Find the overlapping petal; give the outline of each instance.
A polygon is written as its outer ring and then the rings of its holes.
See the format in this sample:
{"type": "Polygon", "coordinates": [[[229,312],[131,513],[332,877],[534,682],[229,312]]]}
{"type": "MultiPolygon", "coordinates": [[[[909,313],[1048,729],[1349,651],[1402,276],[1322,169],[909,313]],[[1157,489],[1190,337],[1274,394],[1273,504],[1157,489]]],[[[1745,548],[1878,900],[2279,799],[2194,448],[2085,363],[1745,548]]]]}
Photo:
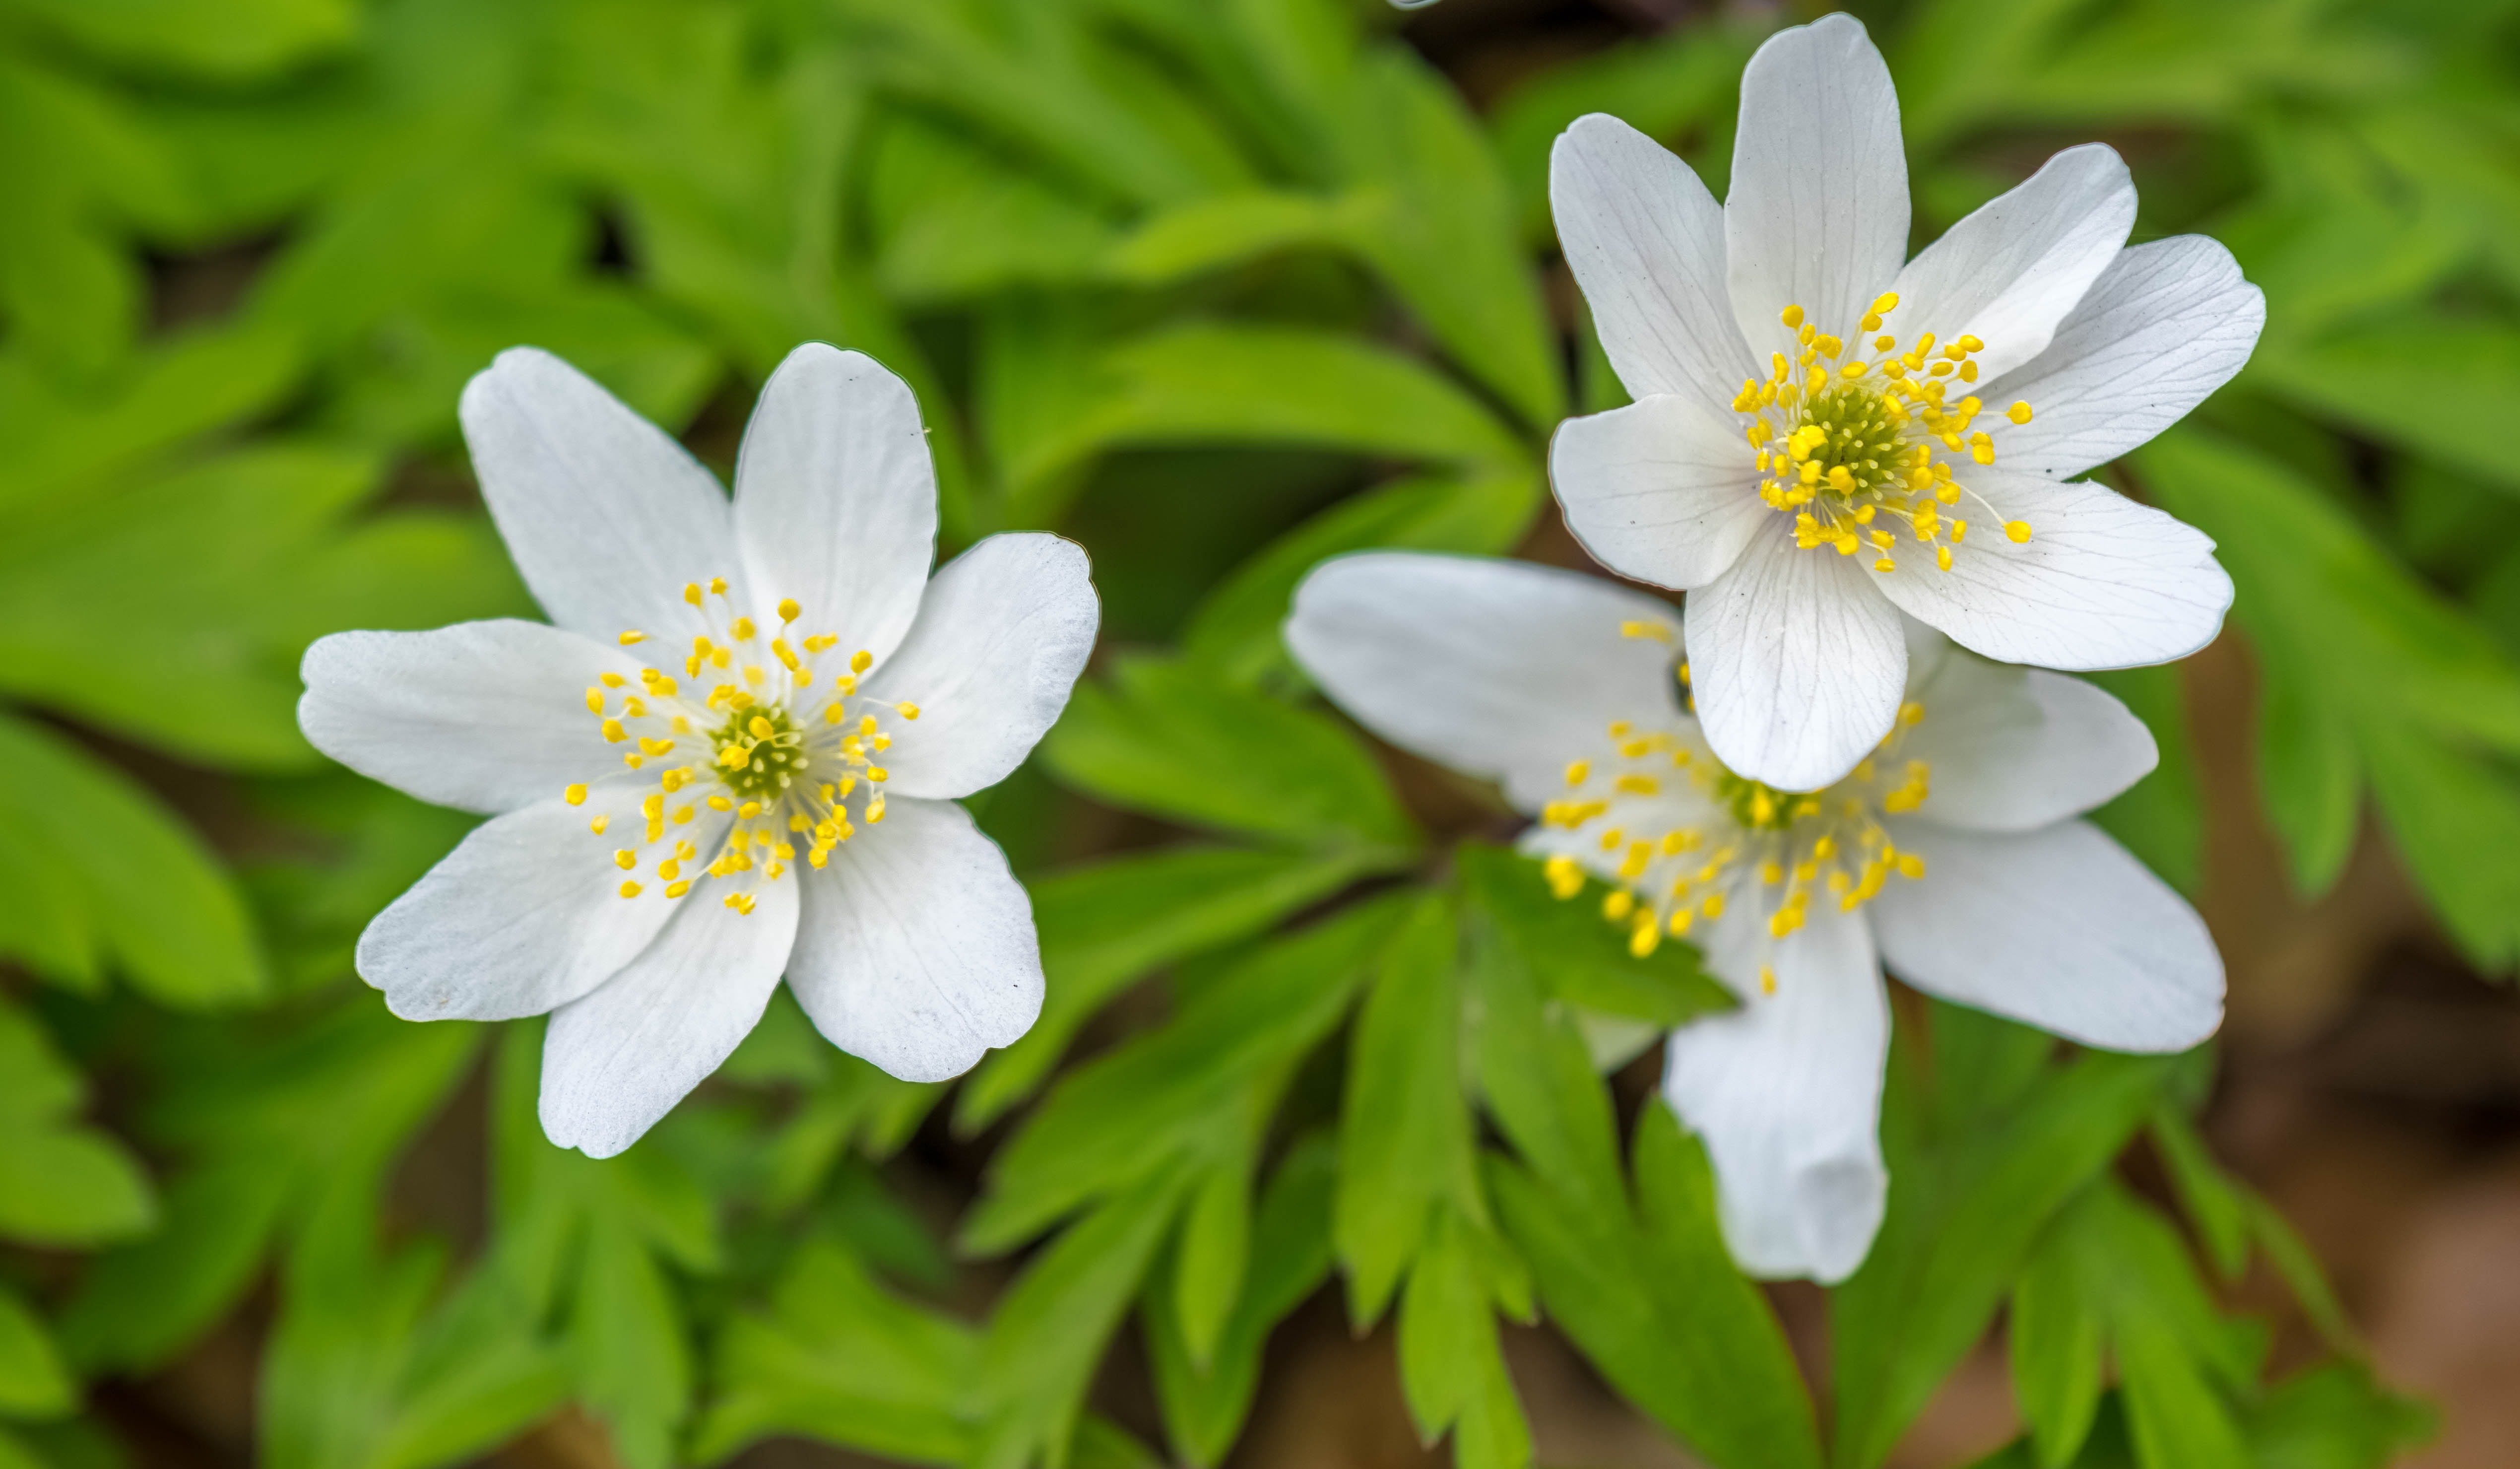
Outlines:
{"type": "Polygon", "coordinates": [[[885,818],[834,851],[827,870],[801,872],[803,905],[789,970],[789,984],[809,1017],[832,1043],[907,1080],[938,1081],[967,1072],[989,1048],[1011,1044],[1029,1029],[1042,1004],[1044,982],[1029,900],[999,849],[954,803],[904,799],[891,802],[885,818]]]}
{"type": "Polygon", "coordinates": [[[1904,611],[1991,659],[2067,669],[2093,669],[2152,665],[2185,657],[2214,640],[2233,597],[2231,580],[2214,558],[2211,538],[2169,515],[2089,482],[2059,482],[2000,467],[1972,467],[1958,479],[2004,522],[2019,520],[2032,528],[2029,540],[2017,544],[1982,521],[1944,573],[1912,546],[1898,572],[1875,578],[1879,589],[1904,611]]]}
{"type": "Polygon", "coordinates": [[[1647,396],[1629,406],[1561,423],[1551,446],[1551,473],[1570,530],[1596,559],[1629,576],[1680,589],[1703,585],[1730,569],[1772,511],[1758,498],[1738,424],[1697,393],[1647,396]]]}
{"type": "Polygon", "coordinates": [[[1672,631],[1680,620],[1666,603],[1593,576],[1519,562],[1385,551],[1326,561],[1299,585],[1284,634],[1288,646],[1333,703],[1392,744],[1469,774],[1504,780],[1510,801],[1532,811],[1561,789],[1566,761],[1602,743],[1612,720],[1665,720],[1679,714],[1672,670],[1677,650],[1668,640],[1621,634],[1629,621],[1672,631]]]}
{"type": "Polygon", "coordinates": [[[1729,572],[1686,599],[1686,625],[1697,717],[1715,755],[1732,771],[1785,791],[1814,790],[1842,777],[1889,732],[1903,696],[1907,652],[1899,615],[1868,582],[1878,577],[1860,558],[1796,548],[1782,518],[1772,518],[1729,572]]]}
{"type": "Polygon", "coordinates": [[[541,349],[516,346],[466,385],[459,414],[484,499],[521,575],[555,624],[608,642],[631,628],[654,633],[684,627],[680,589],[690,580],[722,574],[741,590],[729,503],[714,477],[674,440],[570,365],[541,349]]]}
{"type": "Polygon", "coordinates": [[[1919,988],[2026,1023],[2086,1045],[2128,1051],[2179,1051],[2203,1041],[2221,1023],[2225,983],[2223,964],[2202,920],[2183,899],[2095,827],[2073,820],[2019,834],[1961,833],[1915,818],[1892,818],[1898,846],[1926,859],[1924,880],[1890,885],[1868,907],[1882,952],[1893,972],[1919,988]]]}
{"type": "Polygon", "coordinates": [[[1852,340],[1865,309],[1896,278],[1906,257],[1911,209],[1897,97],[1887,69],[1859,21],[1841,14],[1778,32],[1762,45],[1744,70],[1729,199],[1725,207],[1727,276],[1734,315],[1755,356],[1768,344],[1781,345],[1779,315],[1789,303],[1801,305],[1821,331],[1852,340]]]}
{"type": "Polygon", "coordinates": [[[745,433],[736,473],[735,531],[761,614],[783,597],[798,601],[808,633],[835,632],[848,650],[865,649],[880,662],[901,642],[917,616],[934,554],[937,520],[935,477],[914,394],[902,380],[863,353],[808,343],[788,354],[766,385],[745,433]]]}
{"type": "Polygon", "coordinates": [[[1724,387],[1757,371],[1755,360],[1733,317],[1727,276],[1724,211],[1688,163],[1620,119],[1596,113],[1576,119],[1557,139],[1552,150],[1550,195],[1561,250],[1590,305],[1596,332],[1613,369],[1634,398],[1672,393],[1720,404],[1724,387]]]}
{"type": "MultiPolygon", "coordinates": [[[[1923,707],[1923,718],[1908,737],[1902,755],[1930,762],[1931,796],[1917,811],[1919,819],[1974,831],[2022,832],[2045,826],[2100,805],[2148,773],[2158,761],[2158,748],[2148,728],[2111,695],[2086,682],[2051,672],[1992,663],[1946,644],[1943,656],[1911,677],[1910,696],[1923,707]]],[[[1920,662],[1912,638],[1912,666],[1920,662]]]]}
{"type": "Polygon", "coordinates": [[[1663,1090],[1677,1112],[1707,1143],[1719,1184],[1718,1213],[1729,1248],[1746,1272],[1763,1277],[1810,1276],[1825,1283],[1843,1279],[1863,1261],[1882,1217],[1888,1182],[1878,1144],[1878,1115],[1889,1030],[1886,997],[1868,930],[1861,917],[1823,909],[1775,954],[1775,992],[1761,993],[1748,925],[1727,921],[1709,936],[1709,963],[1743,994],[1742,1009],[1697,1021],[1672,1033],[1663,1090]]]}
{"type": "MultiPolygon", "coordinates": [[[[356,947],[355,968],[367,983],[383,991],[392,1013],[410,1020],[507,1019],[545,1013],[594,989],[639,956],[671,915],[675,905],[651,889],[642,898],[624,899],[617,891],[625,875],[609,859],[616,849],[638,849],[642,803],[650,788],[616,777],[595,787],[580,806],[556,796],[485,822],[367,927],[356,947]],[[607,821],[607,836],[589,831],[592,819],[607,821]]],[[[731,819],[703,807],[695,823],[674,830],[709,851],[731,819]]]]}
{"type": "Polygon", "coordinates": [[[911,797],[955,799],[995,784],[1012,772],[1058,717],[1094,647],[1101,610],[1083,548],[1055,534],[1012,533],[986,538],[940,571],[929,584],[908,637],[863,687],[877,701],[914,703],[921,717],[897,726],[895,745],[886,757],[892,791],[911,797]]]}
{"type": "Polygon", "coordinates": [[[718,900],[729,888],[723,879],[705,878],[675,906],[671,918],[643,952],[596,989],[558,1008],[545,1035],[539,1113],[546,1134],[555,1144],[605,1159],[624,1151],[721,1065],[757,1023],[786,967],[797,926],[799,901],[794,881],[747,884],[755,906],[741,913],[718,900]]]}
{"type": "Polygon", "coordinates": [[[2137,213],[2137,194],[2123,161],[2107,145],[2088,144],[2061,151],[2029,179],[1971,212],[1906,265],[1894,288],[1902,298],[1895,315],[1901,337],[1912,342],[1920,331],[1931,330],[1947,343],[1973,334],[1986,344],[1973,360],[1990,379],[2030,361],[2048,344],[2057,328],[2121,250],[2137,213]]]}
{"type": "Polygon", "coordinates": [[[618,754],[604,742],[581,690],[606,672],[634,677],[638,664],[619,648],[545,624],[504,620],[458,624],[426,632],[348,631],[319,639],[301,663],[300,727],[314,747],[351,769],[433,803],[485,813],[517,809],[614,768],[618,754]]]}
{"type": "Polygon", "coordinates": [[[2002,435],[2002,464],[2013,470],[2061,479],[2106,463],[2150,439],[2184,416],[2242,368],[2255,345],[2265,322],[2264,293],[2246,281],[2227,248],[2204,236],[2181,236],[2121,251],[2060,325],[2045,350],[1984,390],[1988,403],[2029,400],[2037,413],[2033,422],[2002,435]]]}

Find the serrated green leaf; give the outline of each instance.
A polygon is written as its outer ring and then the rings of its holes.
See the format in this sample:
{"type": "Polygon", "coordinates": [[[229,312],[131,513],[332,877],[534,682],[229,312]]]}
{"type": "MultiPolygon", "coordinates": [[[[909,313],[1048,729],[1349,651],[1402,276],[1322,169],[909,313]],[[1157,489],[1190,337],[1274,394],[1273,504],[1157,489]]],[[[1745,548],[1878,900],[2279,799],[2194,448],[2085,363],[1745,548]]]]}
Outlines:
{"type": "Polygon", "coordinates": [[[1450,1431],[1455,1463],[1479,1469],[1512,1469],[1532,1462],[1532,1438],[1503,1358],[1476,1229],[1448,1207],[1439,1206],[1423,1246],[1412,1261],[1399,1315],[1399,1358],[1404,1395],[1422,1441],[1431,1444],[1450,1431]]]}
{"type": "Polygon", "coordinates": [[[1340,1119],[1340,1180],[1334,1206],[1333,1235],[1346,1276],[1350,1319],[1361,1328],[1379,1318],[1444,1205],[1478,1226],[1486,1226],[1461,1077],[1462,1046],[1456,923],[1451,903],[1439,895],[1418,897],[1389,941],[1351,1040],[1346,1093],[1340,1119]]]}
{"type": "Polygon", "coordinates": [[[696,1461],[716,1462],[772,1434],[798,1434],[890,1457],[939,1464],[965,1462],[972,1448],[971,1427],[961,1409],[980,1361],[978,1333],[948,1315],[911,1304],[880,1288],[857,1259],[836,1241],[819,1237],[798,1251],[775,1290],[768,1310],[737,1313],[710,1360],[715,1391],[693,1435],[691,1452],[696,1461]]]}
{"type": "Polygon", "coordinates": [[[1884,1459],[1938,1385],[1982,1334],[2048,1217],[2112,1160],[2147,1114],[2162,1082],[2163,1063],[2150,1059],[2092,1052],[2044,1077],[2013,1105],[1937,1146],[1919,1149],[1897,1112],[1913,1104],[1897,1085],[1885,1095],[1884,1140],[1892,1182],[1885,1219],[1868,1258],[1854,1276],[1831,1292],[1835,1388],[1840,1431],[1833,1461],[1843,1469],[1869,1469],[1884,1459]]]}
{"type": "Polygon", "coordinates": [[[1334,1153],[1327,1140],[1315,1134],[1292,1145],[1264,1192],[1251,1226],[1249,1265],[1234,1310],[1206,1366],[1194,1361],[1173,1312],[1152,1302],[1142,1313],[1159,1400],[1173,1446],[1192,1464],[1207,1469],[1223,1460],[1249,1410],[1258,1385],[1261,1354],[1271,1328],[1326,1279],[1331,1266],[1330,1201],[1335,1179],[1334,1153]]]}

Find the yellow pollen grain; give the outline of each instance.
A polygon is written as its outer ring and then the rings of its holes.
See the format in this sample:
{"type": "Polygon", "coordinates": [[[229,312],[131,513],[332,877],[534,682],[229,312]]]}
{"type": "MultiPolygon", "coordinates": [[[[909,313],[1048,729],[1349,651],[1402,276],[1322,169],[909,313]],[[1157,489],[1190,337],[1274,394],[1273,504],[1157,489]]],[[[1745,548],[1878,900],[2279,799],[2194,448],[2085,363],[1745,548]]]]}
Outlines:
{"type": "Polygon", "coordinates": [[[863,674],[871,667],[874,661],[871,652],[862,649],[852,655],[849,662],[849,667],[853,673],[863,674]]]}
{"type": "Polygon", "coordinates": [[[633,646],[645,640],[646,633],[636,630],[627,630],[618,635],[618,644],[624,647],[633,646]]]}
{"type": "Polygon", "coordinates": [[[776,608],[783,623],[794,621],[801,615],[801,606],[796,600],[789,598],[781,601],[776,608]]]}
{"type": "Polygon", "coordinates": [[[587,798],[588,788],[584,783],[568,785],[564,790],[563,797],[566,803],[573,806],[582,804],[587,798]]]}
{"type": "Polygon", "coordinates": [[[2005,523],[2004,529],[2007,538],[2016,543],[2025,543],[2032,537],[2032,528],[2025,522],[2017,520],[2005,523]]]}

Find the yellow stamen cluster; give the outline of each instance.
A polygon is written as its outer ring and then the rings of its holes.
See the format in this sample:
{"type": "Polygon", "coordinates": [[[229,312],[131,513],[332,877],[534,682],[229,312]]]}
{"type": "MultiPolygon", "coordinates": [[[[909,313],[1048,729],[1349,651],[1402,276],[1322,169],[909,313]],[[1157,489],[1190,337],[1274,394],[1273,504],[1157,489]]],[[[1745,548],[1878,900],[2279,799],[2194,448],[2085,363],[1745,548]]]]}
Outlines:
{"type": "Polygon", "coordinates": [[[1921,878],[1923,857],[1898,849],[1878,817],[1915,810],[1929,796],[1928,762],[1897,758],[1897,747],[1925,714],[1921,704],[1905,704],[1890,736],[1843,781],[1820,793],[1785,793],[1733,773],[1718,762],[1693,727],[1643,730],[1625,720],[1608,725],[1610,754],[1572,761],[1566,768],[1567,795],[1543,806],[1541,824],[1587,836],[1591,861],[1563,852],[1544,862],[1544,878],[1559,899],[1573,898],[1596,871],[1612,884],[1600,907],[1605,919],[1628,930],[1630,952],[1643,958],[1667,937],[1686,938],[1696,923],[1720,921],[1730,902],[1751,901],[1763,913],[1770,941],[1781,941],[1804,925],[1816,892],[1850,913],[1878,894],[1891,876],[1921,878]]]}
{"type": "MultiPolygon", "coordinates": [[[[1946,344],[1926,331],[1904,352],[1883,322],[1900,304],[1895,292],[1877,298],[1860,323],[1874,356],[1818,329],[1795,304],[1781,314],[1793,351],[1772,351],[1769,379],[1747,379],[1731,406],[1744,416],[1762,499],[1775,510],[1793,515],[1797,546],[1850,555],[1868,550],[1876,573],[1896,572],[1901,527],[1918,550],[1930,548],[1939,569],[1948,572],[1969,523],[1942,512],[1968,497],[1992,513],[1994,508],[1955,480],[1947,455],[1965,454],[1979,466],[1996,463],[1993,434],[1973,427],[1985,406],[1975,394],[1949,399],[1951,384],[1974,384],[1985,343],[1967,334],[1946,344]]],[[[2003,416],[2017,426],[2031,421],[2031,404],[2016,401],[2003,416]]],[[[2002,528],[2015,543],[2030,539],[2030,526],[2015,519],[2002,528]]]]}
{"type": "MultiPolygon", "coordinates": [[[[836,632],[795,637],[789,631],[804,610],[793,598],[778,603],[779,627],[773,634],[734,609],[723,577],[686,585],[682,599],[699,618],[680,679],[660,667],[641,666],[634,679],[608,670],[586,689],[586,706],[606,742],[623,747],[622,764],[656,784],[638,805],[644,828],[639,844],[611,849],[608,860],[623,873],[635,872],[652,855],[652,873],[667,900],[688,895],[698,878],[781,880],[799,857],[819,869],[837,846],[883,819],[886,769],[875,759],[894,742],[877,710],[916,721],[921,709],[863,696],[856,686],[875,661],[866,649],[848,656],[844,671],[823,672],[820,660],[840,644],[836,632]],[[735,818],[705,859],[699,846],[672,830],[693,824],[701,805],[735,818]]],[[[755,893],[731,885],[724,906],[748,916],[757,902],[755,893]]],[[[580,782],[562,793],[571,806],[585,803],[591,787],[580,782]]],[[[622,898],[637,898],[648,889],[634,877],[619,884],[622,898]]],[[[619,637],[624,649],[648,641],[648,633],[633,631],[619,637]]],[[[594,836],[604,836],[611,818],[600,814],[589,823],[594,836]]]]}

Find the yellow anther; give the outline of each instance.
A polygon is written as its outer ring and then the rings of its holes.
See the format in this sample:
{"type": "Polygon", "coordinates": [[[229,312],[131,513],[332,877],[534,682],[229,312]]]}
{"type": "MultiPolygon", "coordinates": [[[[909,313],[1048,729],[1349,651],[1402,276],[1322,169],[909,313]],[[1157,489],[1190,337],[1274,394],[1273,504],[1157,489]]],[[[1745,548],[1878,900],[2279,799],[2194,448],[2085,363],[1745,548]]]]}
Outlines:
{"type": "Polygon", "coordinates": [[[1635,907],[1635,896],[1625,889],[1617,889],[1606,895],[1602,904],[1602,914],[1607,920],[1616,921],[1625,919],[1635,907]]]}
{"type": "Polygon", "coordinates": [[[568,785],[563,792],[564,803],[573,806],[582,804],[587,798],[588,786],[582,783],[568,785]]]}
{"type": "Polygon", "coordinates": [[[800,604],[791,598],[781,600],[776,608],[783,623],[795,621],[801,612],[800,604]]]}
{"type": "Polygon", "coordinates": [[[1968,523],[1965,519],[1955,519],[1952,524],[1951,538],[1954,543],[1963,541],[1968,523]]]}
{"type": "Polygon", "coordinates": [[[603,737],[608,743],[620,743],[628,738],[628,734],[618,719],[607,719],[602,726],[603,737]]]}
{"type": "Polygon", "coordinates": [[[673,883],[664,890],[664,895],[668,898],[679,898],[690,893],[694,880],[684,879],[673,883]]]}
{"type": "Polygon", "coordinates": [[[1770,860],[1762,864],[1761,877],[1763,883],[1774,886],[1782,882],[1784,878],[1784,869],[1779,863],[1770,860]]]}
{"type": "Polygon", "coordinates": [[[885,805],[883,797],[878,793],[870,802],[866,810],[866,818],[870,825],[879,823],[884,819],[885,805]]]}
{"type": "Polygon", "coordinates": [[[2015,425],[2025,425],[2032,421],[2033,415],[2032,406],[2024,400],[2015,402],[2006,412],[2006,417],[2015,425]]]}
{"type": "Polygon", "coordinates": [[[1673,938],[1685,938],[1688,932],[1694,916],[1693,909],[1680,908],[1672,912],[1667,921],[1668,931],[1673,938]]]}
{"type": "Polygon", "coordinates": [[[1624,793],[1642,796],[1651,796],[1659,793],[1660,786],[1657,780],[1648,775],[1631,773],[1619,776],[1615,783],[1616,789],[1624,793]]]}
{"type": "Polygon", "coordinates": [[[1953,556],[1950,546],[1937,546],[1936,551],[1936,560],[1938,569],[1944,572],[1949,572],[1953,565],[1953,556]]]}
{"type": "Polygon", "coordinates": [[[1589,777],[1591,767],[1589,760],[1577,760],[1569,763],[1565,772],[1566,783],[1571,787],[1581,786],[1589,777]]]}
{"type": "Polygon", "coordinates": [[[776,727],[765,716],[755,715],[748,720],[746,727],[755,738],[765,740],[772,738],[776,733],[776,727]]]}
{"type": "Polygon", "coordinates": [[[2032,528],[2024,521],[2015,520],[2005,523],[2004,529],[2006,536],[2015,543],[2025,543],[2032,537],[2032,528]]]}
{"type": "Polygon", "coordinates": [[[1912,852],[1902,852],[1897,859],[1897,869],[1902,876],[1911,880],[1919,880],[1925,875],[1925,859],[1919,854],[1912,852]]]}
{"type": "Polygon", "coordinates": [[[594,834],[600,836],[604,834],[608,824],[608,815],[599,815],[590,822],[590,831],[594,834]]]}
{"type": "Polygon", "coordinates": [[[1574,896],[1584,885],[1585,877],[1579,865],[1569,856],[1555,853],[1544,862],[1544,876],[1555,896],[1561,900],[1574,896]]]}
{"type": "Polygon", "coordinates": [[[625,647],[637,644],[645,640],[646,634],[636,630],[627,630],[618,635],[618,644],[625,647]]]}
{"type": "Polygon", "coordinates": [[[1895,310],[1901,301],[1896,292],[1885,292],[1876,298],[1871,304],[1870,311],[1874,315],[1886,316],[1895,310]]]}
{"type": "Polygon", "coordinates": [[[701,604],[703,595],[702,590],[698,583],[695,582],[686,584],[683,593],[683,598],[688,604],[697,607],[701,604]]]}
{"type": "Polygon", "coordinates": [[[773,653],[791,673],[798,671],[801,666],[796,655],[783,639],[774,639],[771,645],[773,653]]]}
{"type": "Polygon", "coordinates": [[[619,895],[624,898],[634,898],[640,895],[643,890],[642,885],[635,881],[624,881],[619,888],[619,895]]]}
{"type": "Polygon", "coordinates": [[[888,771],[885,767],[876,766],[870,766],[867,772],[868,778],[875,782],[883,782],[888,780],[888,771]]]}
{"type": "Polygon", "coordinates": [[[742,670],[742,675],[746,682],[757,687],[766,680],[766,670],[757,665],[746,665],[742,670]]]}
{"type": "Polygon", "coordinates": [[[692,805],[686,804],[675,809],[671,818],[675,824],[687,824],[694,819],[696,808],[692,805]]]}
{"type": "Polygon", "coordinates": [[[1908,701],[1901,706],[1898,716],[1901,724],[1912,727],[1921,721],[1925,714],[1925,709],[1920,701],[1908,701]]]}
{"type": "Polygon", "coordinates": [[[914,703],[904,702],[895,707],[905,721],[916,721],[921,715],[921,707],[914,703]]]}
{"type": "Polygon", "coordinates": [[[749,618],[739,617],[729,626],[730,633],[738,641],[750,640],[755,634],[757,629],[749,618]]]}
{"type": "Polygon", "coordinates": [[[1958,374],[1962,382],[1975,382],[1979,375],[1979,364],[1974,360],[1964,362],[1958,367],[1958,374]]]}
{"type": "Polygon", "coordinates": [[[712,809],[722,812],[733,809],[733,803],[729,797],[714,795],[706,798],[706,803],[712,809]]]}
{"type": "Polygon", "coordinates": [[[1834,360],[1843,349],[1844,344],[1841,340],[1833,336],[1822,334],[1817,337],[1813,344],[1822,355],[1834,360]]]}
{"type": "Polygon", "coordinates": [[[1896,563],[1892,558],[1885,556],[1876,559],[1873,565],[1873,570],[1880,574],[1888,574],[1896,571],[1896,563]]]}
{"type": "Polygon", "coordinates": [[[1876,351],[1888,352],[1895,347],[1897,339],[1890,335],[1883,335],[1875,338],[1874,346],[1876,351]]]}
{"type": "Polygon", "coordinates": [[[1761,968],[1760,985],[1763,995],[1772,995],[1776,993],[1778,987],[1777,979],[1773,966],[1763,964],[1761,968]]]}
{"type": "Polygon", "coordinates": [[[1725,908],[1725,895],[1719,892],[1708,895],[1700,906],[1700,910],[1705,918],[1711,921],[1720,920],[1725,908]]]}
{"type": "Polygon", "coordinates": [[[590,686],[586,691],[585,700],[589,712],[600,715],[605,712],[607,700],[604,692],[600,687],[590,686]]]}
{"type": "Polygon", "coordinates": [[[1862,378],[1868,370],[1870,364],[1858,359],[1842,365],[1839,370],[1841,377],[1849,381],[1862,378]]]}
{"type": "Polygon", "coordinates": [[[1984,350],[1985,344],[1980,339],[1973,335],[1963,335],[1957,344],[1964,352],[1975,353],[1984,350]]]}
{"type": "Polygon", "coordinates": [[[862,674],[870,668],[874,661],[871,652],[862,649],[852,655],[849,662],[849,666],[852,672],[862,674]]]}
{"type": "Polygon", "coordinates": [[[660,757],[670,753],[676,748],[672,740],[663,740],[642,737],[639,742],[643,754],[650,757],[660,757]]]}
{"type": "Polygon", "coordinates": [[[1802,327],[1805,316],[1804,308],[1798,304],[1788,304],[1780,314],[1781,323],[1789,330],[1802,327]]]}

